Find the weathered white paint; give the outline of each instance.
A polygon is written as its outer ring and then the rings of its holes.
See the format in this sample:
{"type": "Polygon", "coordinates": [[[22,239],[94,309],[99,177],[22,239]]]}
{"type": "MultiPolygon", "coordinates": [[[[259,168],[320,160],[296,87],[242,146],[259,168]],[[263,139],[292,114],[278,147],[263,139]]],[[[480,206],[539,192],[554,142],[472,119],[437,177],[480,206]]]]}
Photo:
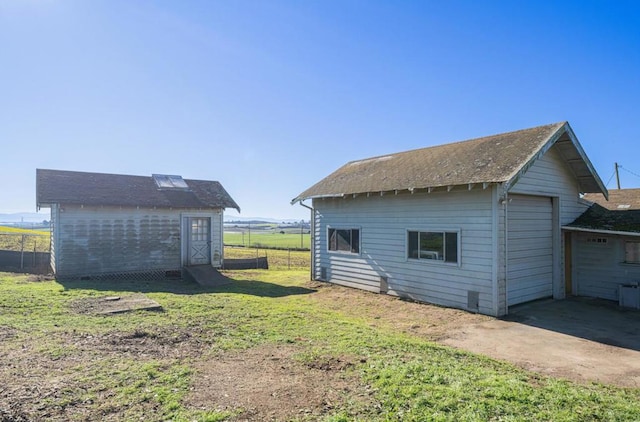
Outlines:
{"type": "MultiPolygon", "coordinates": [[[[55,261],[56,273],[60,277],[148,271],[158,271],[179,270],[183,262],[183,248],[181,224],[182,214],[188,214],[189,210],[121,208],[117,207],[86,207],[63,205],[57,208],[57,229],[54,237],[56,245],[55,261]]],[[[222,212],[204,212],[197,210],[191,210],[192,215],[205,215],[212,219],[211,227],[220,228],[219,222],[222,218],[222,212]]],[[[212,244],[217,246],[222,250],[222,232],[214,234],[212,244]]]]}
{"type": "MultiPolygon", "coordinates": [[[[555,145],[533,165],[510,190],[510,195],[517,194],[535,195],[553,198],[552,214],[551,239],[552,260],[551,264],[552,278],[552,295],[556,298],[564,298],[564,273],[562,269],[564,265],[564,247],[561,235],[561,226],[572,222],[588,208],[587,204],[579,198],[579,186],[575,177],[567,165],[555,145]]],[[[541,280],[542,284],[547,282],[541,280]]]]}
{"type": "Polygon", "coordinates": [[[50,263],[52,271],[56,274],[57,264],[57,253],[58,239],[59,235],[57,230],[59,218],[59,207],[56,203],[51,206],[50,230],[51,228],[50,243],[50,263]]]}
{"type": "Polygon", "coordinates": [[[560,225],[565,225],[572,222],[589,207],[579,197],[579,190],[577,180],[558,151],[556,147],[552,147],[549,151],[538,160],[534,164],[510,190],[509,194],[525,194],[560,198],[559,209],[560,225]]]}
{"type": "Polygon", "coordinates": [[[575,266],[574,271],[577,279],[576,285],[578,295],[594,297],[618,301],[618,289],[621,284],[640,283],[640,264],[625,264],[625,241],[638,241],[637,237],[630,237],[614,235],[593,234],[581,232],[573,234],[573,253],[575,266]],[[607,239],[606,243],[587,242],[588,238],[596,238],[607,239]]]}
{"type": "Polygon", "coordinates": [[[508,260],[507,295],[509,306],[541,298],[552,296],[553,276],[553,246],[552,203],[551,198],[540,196],[510,195],[509,199],[508,260]]]}
{"type": "Polygon", "coordinates": [[[405,194],[380,197],[362,197],[338,199],[321,199],[312,201],[316,212],[315,240],[316,260],[316,278],[320,278],[325,267],[327,281],[376,292],[380,290],[380,277],[387,277],[388,293],[409,298],[465,309],[467,305],[467,290],[480,292],[479,312],[493,314],[492,283],[493,272],[492,257],[492,231],[493,219],[491,190],[460,191],[405,194]],[[408,229],[424,231],[459,231],[460,265],[428,260],[411,260],[407,258],[406,234],[408,229]],[[327,230],[328,226],[360,228],[360,254],[327,251],[327,230]]]}

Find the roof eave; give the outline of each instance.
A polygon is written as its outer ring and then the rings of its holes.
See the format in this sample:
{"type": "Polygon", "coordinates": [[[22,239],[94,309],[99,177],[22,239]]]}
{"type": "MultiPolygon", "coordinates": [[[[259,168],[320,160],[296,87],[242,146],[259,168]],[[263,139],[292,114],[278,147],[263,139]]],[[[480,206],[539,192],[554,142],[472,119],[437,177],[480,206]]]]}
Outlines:
{"type": "Polygon", "coordinates": [[[620,231],[601,229],[596,229],[579,227],[567,226],[562,226],[562,230],[571,231],[584,232],[613,235],[620,235],[625,236],[640,237],[640,232],[634,232],[620,231]]]}
{"type": "Polygon", "coordinates": [[[608,192],[605,186],[583,149],[568,122],[565,121],[525,163],[511,175],[505,183],[505,188],[508,190],[517,183],[524,173],[528,171],[534,163],[555,145],[566,132],[572,144],[588,171],[589,176],[577,177],[580,188],[582,193],[602,193],[608,200],[608,192]],[[597,192],[592,189],[586,189],[583,179],[588,179],[597,186],[597,192]]]}

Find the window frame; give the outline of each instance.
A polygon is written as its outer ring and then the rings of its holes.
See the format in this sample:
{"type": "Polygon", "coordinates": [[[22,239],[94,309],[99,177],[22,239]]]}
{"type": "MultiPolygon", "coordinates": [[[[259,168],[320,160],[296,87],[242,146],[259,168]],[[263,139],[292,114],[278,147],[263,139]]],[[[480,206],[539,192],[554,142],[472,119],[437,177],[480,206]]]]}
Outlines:
{"type": "Polygon", "coordinates": [[[636,240],[624,240],[624,259],[623,263],[633,265],[640,265],[640,241],[636,240]],[[632,261],[627,260],[628,255],[627,248],[628,244],[634,244],[638,250],[634,252],[638,255],[638,260],[632,261]]]}
{"type": "Polygon", "coordinates": [[[461,229],[420,229],[410,228],[405,230],[405,260],[408,262],[416,262],[425,263],[433,265],[443,265],[461,267],[461,229]],[[416,257],[416,258],[410,256],[410,250],[409,243],[410,233],[418,233],[418,249],[420,242],[420,233],[429,234],[441,234],[443,237],[443,246],[444,256],[442,260],[416,257]],[[456,234],[456,261],[446,261],[446,234],[456,234]]]}
{"type": "Polygon", "coordinates": [[[344,254],[353,255],[360,255],[362,250],[362,230],[360,226],[327,226],[326,233],[326,249],[328,253],[344,254]],[[331,234],[332,230],[340,231],[349,230],[350,232],[350,250],[336,249],[331,249],[331,234]],[[358,231],[358,248],[357,252],[353,252],[353,232],[354,230],[358,231]]]}

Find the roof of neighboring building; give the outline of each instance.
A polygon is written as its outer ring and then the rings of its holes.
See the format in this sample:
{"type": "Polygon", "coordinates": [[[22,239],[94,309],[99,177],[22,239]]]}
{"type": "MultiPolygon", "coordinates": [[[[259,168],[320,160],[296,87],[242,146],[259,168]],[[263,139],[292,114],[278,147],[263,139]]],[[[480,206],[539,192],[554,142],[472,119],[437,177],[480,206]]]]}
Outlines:
{"type": "Polygon", "coordinates": [[[633,189],[623,189],[609,190],[608,200],[604,198],[602,194],[591,193],[585,194],[583,198],[591,202],[597,203],[603,207],[610,210],[640,210],[640,188],[635,188],[633,189]]]}
{"type": "Polygon", "coordinates": [[[609,191],[609,200],[607,201],[602,194],[585,194],[583,198],[593,203],[587,211],[566,227],[576,229],[584,229],[588,231],[599,231],[640,233],[640,189],[621,189],[609,191]]]}
{"type": "MultiPolygon", "coordinates": [[[[193,180],[185,179],[187,187],[160,187],[153,176],[137,176],[97,173],[36,169],[36,186],[37,206],[46,207],[55,203],[94,206],[152,207],[167,208],[235,208],[239,211],[239,207],[218,181],[193,180]]],[[[178,176],[172,176],[178,180],[183,180],[178,176]]]]}
{"type": "Polygon", "coordinates": [[[576,177],[582,192],[598,192],[606,195],[607,191],[566,121],[552,124],[459,142],[430,147],[349,162],[293,199],[292,203],[310,198],[335,197],[353,194],[434,188],[483,183],[506,183],[507,188],[513,185],[534,161],[555,145],[559,150],[576,177]]]}

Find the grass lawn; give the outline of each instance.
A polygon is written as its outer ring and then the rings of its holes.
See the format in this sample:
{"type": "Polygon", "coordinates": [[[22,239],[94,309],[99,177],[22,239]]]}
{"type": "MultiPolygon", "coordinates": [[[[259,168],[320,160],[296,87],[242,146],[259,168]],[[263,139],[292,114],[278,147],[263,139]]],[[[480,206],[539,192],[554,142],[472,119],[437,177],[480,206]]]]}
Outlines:
{"type": "MultiPolygon", "coordinates": [[[[0,272],[0,420],[144,420],[211,421],[241,419],[261,420],[390,421],[532,421],[640,420],[640,391],[593,384],[582,385],[521,370],[513,366],[438,345],[408,331],[395,329],[378,316],[376,307],[352,301],[346,309],[335,306],[334,288],[308,282],[308,269],[286,271],[268,270],[226,272],[233,284],[212,289],[180,282],[111,282],[84,281],[62,282],[0,272]],[[163,306],[163,312],[142,311],[106,316],[87,312],[86,302],[107,296],[121,296],[140,291],[163,306]]],[[[385,297],[367,294],[371,303],[385,297]]]]}

